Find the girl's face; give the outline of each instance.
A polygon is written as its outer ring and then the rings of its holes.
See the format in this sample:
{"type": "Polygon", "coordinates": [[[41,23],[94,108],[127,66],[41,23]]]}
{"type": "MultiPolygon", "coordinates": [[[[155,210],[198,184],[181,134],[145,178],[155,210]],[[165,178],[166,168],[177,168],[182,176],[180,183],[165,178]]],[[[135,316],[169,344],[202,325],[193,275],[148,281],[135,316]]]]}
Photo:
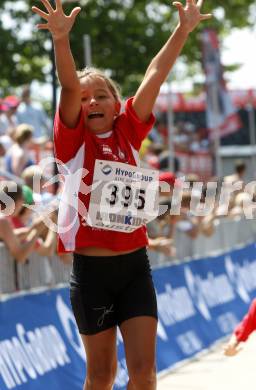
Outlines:
{"type": "Polygon", "coordinates": [[[92,78],[88,77],[81,80],[82,105],[84,113],[85,121],[85,125],[88,129],[94,133],[99,134],[112,130],[113,124],[115,117],[119,114],[121,105],[119,101],[115,100],[114,96],[108,87],[104,79],[96,76],[92,78]]]}

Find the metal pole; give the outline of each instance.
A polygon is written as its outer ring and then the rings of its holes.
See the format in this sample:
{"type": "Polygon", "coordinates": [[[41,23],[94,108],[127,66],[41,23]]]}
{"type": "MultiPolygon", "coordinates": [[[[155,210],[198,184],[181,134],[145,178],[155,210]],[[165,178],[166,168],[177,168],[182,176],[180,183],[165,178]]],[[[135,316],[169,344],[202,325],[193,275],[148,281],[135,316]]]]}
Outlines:
{"type": "Polygon", "coordinates": [[[84,65],[88,67],[89,67],[93,64],[92,63],[91,57],[92,59],[91,52],[91,40],[89,35],[87,34],[83,36],[84,54],[84,65]]]}
{"type": "Polygon", "coordinates": [[[52,108],[52,117],[53,119],[56,111],[57,101],[57,81],[56,70],[55,57],[53,41],[51,39],[51,48],[50,55],[52,67],[51,66],[52,90],[52,108]]]}
{"type": "Polygon", "coordinates": [[[255,116],[255,112],[253,104],[253,98],[251,95],[250,102],[247,106],[248,114],[249,125],[249,129],[250,145],[252,146],[251,163],[252,161],[253,174],[255,174],[256,166],[256,158],[255,154],[256,140],[256,135],[255,116]]]}
{"type": "Polygon", "coordinates": [[[172,106],[171,97],[171,89],[170,82],[168,82],[167,99],[167,120],[168,136],[168,140],[169,160],[169,170],[170,172],[174,172],[174,168],[175,164],[174,165],[175,153],[173,140],[174,138],[174,118],[172,106]]]}
{"type": "Polygon", "coordinates": [[[214,143],[215,165],[215,172],[218,178],[222,178],[222,162],[220,152],[220,125],[219,116],[220,110],[218,100],[218,85],[216,80],[210,87],[209,90],[212,95],[212,103],[213,115],[215,116],[214,121],[214,143]]]}
{"type": "MultiPolygon", "coordinates": [[[[52,103],[51,107],[52,115],[52,119],[54,119],[55,111],[56,113],[57,101],[57,85],[56,66],[55,59],[54,44],[52,38],[51,40],[50,56],[51,64],[51,72],[52,92],[52,103]]],[[[56,3],[52,0],[50,0],[51,5],[54,7],[54,3],[56,3]]]]}

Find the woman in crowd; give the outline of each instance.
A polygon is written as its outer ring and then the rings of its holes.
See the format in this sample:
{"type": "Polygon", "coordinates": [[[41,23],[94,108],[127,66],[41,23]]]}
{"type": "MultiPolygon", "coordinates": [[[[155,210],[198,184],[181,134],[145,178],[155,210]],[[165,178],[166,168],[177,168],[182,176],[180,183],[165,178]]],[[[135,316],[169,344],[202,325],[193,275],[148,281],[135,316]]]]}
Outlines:
{"type": "Polygon", "coordinates": [[[25,168],[35,163],[30,156],[30,148],[32,144],[33,131],[32,127],[26,124],[21,124],[16,127],[13,135],[14,143],[11,147],[6,154],[5,159],[6,167],[6,171],[19,177],[25,168]]]}
{"type": "Polygon", "coordinates": [[[17,217],[23,206],[23,195],[22,188],[14,182],[1,182],[0,197],[0,240],[2,240],[16,260],[20,262],[25,262],[29,254],[33,252],[38,238],[41,232],[42,224],[38,230],[32,226],[29,228],[24,228],[14,229],[9,217],[17,217]]]}
{"type": "MultiPolygon", "coordinates": [[[[35,252],[42,256],[50,256],[54,254],[56,250],[56,234],[54,230],[47,227],[44,223],[42,218],[35,218],[35,216],[32,209],[26,206],[30,206],[35,205],[33,197],[33,193],[30,187],[24,185],[22,188],[24,202],[22,208],[16,214],[11,217],[11,221],[13,225],[16,229],[23,228],[31,228],[32,227],[38,229],[41,231],[40,235],[37,239],[34,248],[34,252],[35,252]]],[[[52,218],[56,221],[56,213],[52,213],[52,218]]]]}

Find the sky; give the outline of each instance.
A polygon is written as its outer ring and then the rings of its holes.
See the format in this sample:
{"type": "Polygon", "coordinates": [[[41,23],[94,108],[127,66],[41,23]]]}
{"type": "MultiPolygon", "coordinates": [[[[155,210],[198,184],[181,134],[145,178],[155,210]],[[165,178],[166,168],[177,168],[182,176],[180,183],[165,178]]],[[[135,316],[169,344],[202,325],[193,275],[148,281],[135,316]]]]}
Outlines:
{"type": "Polygon", "coordinates": [[[227,48],[223,50],[222,57],[222,62],[225,64],[231,64],[235,62],[240,62],[243,64],[241,68],[235,72],[233,74],[228,85],[231,89],[242,88],[256,88],[256,28],[253,32],[248,29],[243,30],[245,31],[238,30],[234,30],[232,34],[226,38],[224,44],[227,48]]]}
{"type": "MultiPolygon", "coordinates": [[[[221,60],[223,65],[231,65],[235,63],[241,64],[241,67],[236,71],[225,74],[225,81],[226,79],[228,89],[248,89],[252,88],[256,90],[256,28],[254,31],[247,29],[239,30],[234,29],[221,43],[221,60]]],[[[192,85],[191,80],[187,79],[184,81],[173,82],[171,87],[174,92],[184,92],[191,91],[192,85]]],[[[184,65],[179,61],[176,67],[176,73],[179,70],[183,71],[184,65]]],[[[201,82],[203,81],[203,75],[198,75],[197,80],[201,82]]]]}

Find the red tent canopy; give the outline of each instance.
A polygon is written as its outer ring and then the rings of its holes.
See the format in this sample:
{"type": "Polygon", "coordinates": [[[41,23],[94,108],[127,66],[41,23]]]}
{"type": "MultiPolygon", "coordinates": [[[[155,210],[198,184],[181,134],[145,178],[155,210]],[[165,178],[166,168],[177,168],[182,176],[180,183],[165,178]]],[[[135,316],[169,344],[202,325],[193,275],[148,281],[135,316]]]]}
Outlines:
{"type": "MultiPolygon", "coordinates": [[[[169,95],[168,93],[160,93],[156,102],[155,107],[156,111],[166,111],[170,103],[174,112],[186,112],[205,111],[206,107],[206,93],[204,92],[197,96],[189,96],[182,93],[173,92],[169,95]]],[[[249,105],[253,104],[254,108],[256,108],[256,90],[230,90],[229,93],[234,106],[238,109],[245,108],[249,105]]]]}

